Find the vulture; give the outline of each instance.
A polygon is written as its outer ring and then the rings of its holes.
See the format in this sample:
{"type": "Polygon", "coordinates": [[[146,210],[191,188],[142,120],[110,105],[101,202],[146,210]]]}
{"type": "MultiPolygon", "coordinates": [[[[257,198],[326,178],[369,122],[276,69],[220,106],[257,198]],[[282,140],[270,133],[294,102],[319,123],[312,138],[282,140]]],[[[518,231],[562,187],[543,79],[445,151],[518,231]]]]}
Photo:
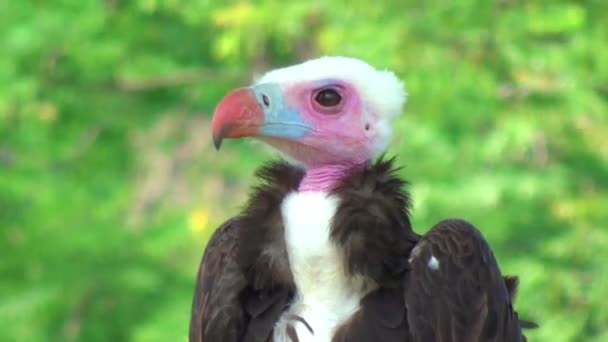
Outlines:
{"type": "Polygon", "coordinates": [[[481,233],[472,224],[460,219],[447,219],[438,223],[422,236],[413,231],[410,216],[411,199],[406,189],[407,182],[399,176],[395,158],[385,158],[385,151],[391,139],[391,122],[401,111],[406,99],[404,84],[390,71],[377,69],[363,61],[347,57],[322,57],[266,73],[252,85],[229,92],[216,107],[211,123],[212,137],[217,150],[226,138],[253,137],[279,151],[283,157],[260,168],[256,173],[259,182],[240,214],[227,220],[214,232],[205,249],[198,273],[192,306],[189,340],[195,342],[292,342],[525,341],[522,329],[535,324],[519,319],[513,305],[518,279],[502,276],[493,252],[481,233]]]}

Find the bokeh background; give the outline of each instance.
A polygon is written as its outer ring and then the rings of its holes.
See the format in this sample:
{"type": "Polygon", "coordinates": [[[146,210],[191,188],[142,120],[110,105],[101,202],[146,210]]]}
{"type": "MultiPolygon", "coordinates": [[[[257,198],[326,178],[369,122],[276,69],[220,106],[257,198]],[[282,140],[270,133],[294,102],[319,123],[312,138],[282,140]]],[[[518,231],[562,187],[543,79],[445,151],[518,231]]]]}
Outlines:
{"type": "Polygon", "coordinates": [[[523,317],[540,322],[541,328],[529,333],[532,341],[608,341],[608,247],[608,3],[604,1],[472,1],[328,1],[94,0],[0,1],[0,341],[185,341],[194,279],[206,239],[224,219],[237,213],[247,195],[255,167],[274,156],[264,146],[246,141],[228,141],[219,153],[212,148],[208,121],[216,103],[228,89],[248,83],[265,70],[326,54],[351,55],[393,70],[406,82],[410,97],[403,116],[396,121],[395,138],[388,155],[397,155],[415,200],[414,222],[420,233],[442,218],[456,216],[474,221],[494,248],[504,273],[521,275],[518,307],[523,317]]]}

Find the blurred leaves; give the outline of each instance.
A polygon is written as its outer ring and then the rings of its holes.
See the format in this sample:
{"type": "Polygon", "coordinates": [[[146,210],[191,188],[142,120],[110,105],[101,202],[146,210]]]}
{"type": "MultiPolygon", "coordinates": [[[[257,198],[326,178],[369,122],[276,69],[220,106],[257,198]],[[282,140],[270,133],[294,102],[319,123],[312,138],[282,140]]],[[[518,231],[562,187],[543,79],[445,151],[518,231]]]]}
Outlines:
{"type": "Polygon", "coordinates": [[[379,1],[244,1],[174,0],[0,1],[0,273],[0,340],[39,341],[174,340],[186,337],[193,282],[205,240],[222,221],[238,212],[246,198],[254,169],[270,156],[259,142],[232,141],[216,154],[208,135],[209,114],[227,89],[245,84],[266,70],[325,54],[351,55],[397,72],[406,83],[410,97],[403,116],[395,124],[395,138],[389,153],[398,155],[415,198],[414,220],[419,233],[446,216],[460,216],[474,221],[493,245],[504,272],[522,276],[518,306],[523,317],[539,321],[541,328],[529,333],[532,341],[605,341],[608,335],[608,314],[602,305],[608,289],[608,273],[604,264],[608,239],[608,58],[606,3],[602,1],[379,1]]]}
{"type": "Polygon", "coordinates": [[[193,233],[197,234],[201,234],[208,227],[209,217],[209,212],[202,208],[197,208],[190,214],[189,223],[190,228],[193,233]]]}

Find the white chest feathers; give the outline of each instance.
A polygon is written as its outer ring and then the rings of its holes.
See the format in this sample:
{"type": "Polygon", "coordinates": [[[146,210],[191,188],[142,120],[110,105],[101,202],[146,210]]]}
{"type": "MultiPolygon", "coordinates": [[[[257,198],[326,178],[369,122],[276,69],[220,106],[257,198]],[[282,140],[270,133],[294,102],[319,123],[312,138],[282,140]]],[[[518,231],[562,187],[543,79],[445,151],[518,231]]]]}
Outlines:
{"type": "Polygon", "coordinates": [[[274,334],[274,342],[291,341],[286,332],[286,325],[293,325],[300,341],[330,342],[335,330],[357,310],[360,298],[365,294],[361,279],[348,276],[344,270],[344,260],[338,248],[330,239],[331,224],[339,202],[338,198],[323,192],[295,192],[287,195],[282,204],[282,213],[285,230],[285,238],[291,269],[298,292],[294,302],[277,323],[274,334]],[[301,317],[310,326],[293,319],[294,315],[301,317]]]}

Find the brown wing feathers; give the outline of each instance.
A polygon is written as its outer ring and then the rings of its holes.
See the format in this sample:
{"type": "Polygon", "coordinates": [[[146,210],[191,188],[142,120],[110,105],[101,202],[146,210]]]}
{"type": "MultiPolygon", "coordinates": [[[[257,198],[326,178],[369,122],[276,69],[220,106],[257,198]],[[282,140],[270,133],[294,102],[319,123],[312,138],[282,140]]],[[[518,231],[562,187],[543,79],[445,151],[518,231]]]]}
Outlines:
{"type": "Polygon", "coordinates": [[[503,278],[490,247],[477,229],[467,222],[460,220],[447,220],[439,223],[424,236],[412,253],[410,274],[405,293],[405,298],[412,338],[413,341],[522,341],[521,326],[512,306],[512,301],[517,285],[515,278],[503,278]]]}
{"type": "MultiPolygon", "coordinates": [[[[519,321],[512,307],[518,282],[516,277],[502,277],[492,251],[479,232],[469,223],[459,220],[447,220],[438,224],[422,238],[412,231],[409,216],[410,198],[402,188],[406,183],[396,175],[393,161],[381,159],[374,164],[353,172],[334,192],[341,200],[331,228],[331,237],[344,253],[345,269],[352,274],[370,279],[377,287],[361,300],[360,309],[337,330],[332,342],[397,341],[524,341],[520,328],[535,326],[531,322],[519,321]]],[[[242,215],[223,224],[210,240],[201,263],[193,302],[189,341],[270,342],[274,325],[293,298],[295,289],[284,242],[280,205],[285,195],[298,187],[303,171],[280,161],[260,169],[258,176],[262,182],[254,192],[242,215]]],[[[286,333],[295,342],[299,339],[288,325],[286,333]]]]}
{"type": "Polygon", "coordinates": [[[190,325],[190,341],[194,342],[209,341],[217,341],[236,342],[240,340],[247,322],[247,318],[240,302],[239,294],[247,286],[247,282],[236,262],[235,254],[238,248],[237,232],[238,228],[237,220],[233,219],[225,223],[217,230],[209,241],[199,269],[196,287],[192,307],[192,315],[190,325]]]}
{"type": "Polygon", "coordinates": [[[268,340],[276,322],[294,294],[295,290],[284,243],[282,223],[279,210],[281,201],[287,193],[297,187],[303,174],[301,170],[290,166],[284,162],[274,162],[259,170],[257,174],[262,183],[254,192],[242,215],[227,222],[216,231],[208,243],[200,267],[193,302],[190,335],[190,342],[255,342],[264,342],[268,340]]]}

